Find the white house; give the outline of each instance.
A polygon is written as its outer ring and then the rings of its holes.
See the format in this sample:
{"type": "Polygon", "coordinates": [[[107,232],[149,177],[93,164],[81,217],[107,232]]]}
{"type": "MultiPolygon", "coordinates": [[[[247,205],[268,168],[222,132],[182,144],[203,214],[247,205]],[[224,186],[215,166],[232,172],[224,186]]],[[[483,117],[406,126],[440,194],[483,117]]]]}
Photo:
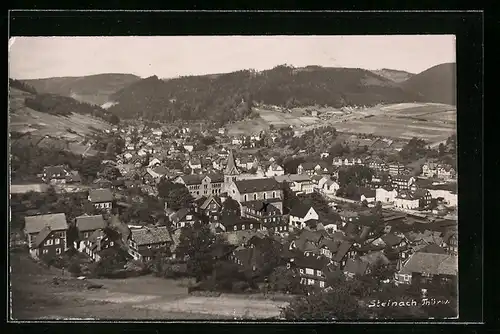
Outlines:
{"type": "Polygon", "coordinates": [[[337,182],[333,181],[330,177],[326,176],[324,177],[318,181],[318,185],[317,186],[320,191],[326,195],[329,195],[334,196],[340,187],[340,186],[337,182]]]}
{"type": "Polygon", "coordinates": [[[317,221],[319,218],[318,214],[313,207],[304,205],[300,205],[292,208],[289,217],[289,229],[293,230],[296,228],[301,229],[305,227],[305,222],[312,219],[317,221]]]}
{"type": "Polygon", "coordinates": [[[376,189],[376,194],[375,199],[377,202],[386,203],[393,203],[398,193],[395,189],[388,188],[388,190],[382,187],[376,189]]]}
{"type": "Polygon", "coordinates": [[[275,163],[272,163],[269,167],[266,172],[266,176],[269,177],[279,176],[284,175],[284,168],[281,166],[275,163]]]}
{"type": "Polygon", "coordinates": [[[153,159],[149,162],[148,167],[155,167],[160,165],[161,163],[161,161],[159,159],[155,158],[153,159]]]}
{"type": "Polygon", "coordinates": [[[396,197],[394,201],[394,206],[398,208],[409,209],[411,210],[418,209],[420,204],[419,199],[411,195],[412,194],[408,192],[404,192],[402,193],[401,193],[397,196],[396,197]]]}
{"type": "Polygon", "coordinates": [[[233,144],[231,145],[241,145],[243,143],[242,139],[238,138],[233,138],[231,143],[233,144]]]}
{"type": "Polygon", "coordinates": [[[444,202],[448,205],[451,206],[457,206],[458,202],[458,199],[457,194],[458,193],[447,190],[442,190],[428,189],[429,193],[430,193],[432,198],[443,198],[444,202]]]}
{"type": "Polygon", "coordinates": [[[192,152],[194,148],[194,146],[190,144],[185,144],[187,145],[183,145],[184,149],[189,152],[192,152]]]}

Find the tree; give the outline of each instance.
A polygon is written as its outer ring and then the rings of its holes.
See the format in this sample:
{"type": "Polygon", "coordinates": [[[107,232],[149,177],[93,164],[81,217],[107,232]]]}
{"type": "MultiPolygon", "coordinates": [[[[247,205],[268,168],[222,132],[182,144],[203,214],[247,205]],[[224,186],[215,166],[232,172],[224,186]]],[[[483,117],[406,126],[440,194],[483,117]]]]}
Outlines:
{"type": "Polygon", "coordinates": [[[186,187],[182,184],[172,182],[168,180],[161,180],[157,187],[158,193],[160,198],[164,199],[168,204],[171,209],[177,210],[183,207],[189,206],[192,202],[193,198],[186,187]]]}
{"type": "Polygon", "coordinates": [[[222,207],[222,213],[225,215],[229,215],[240,216],[241,214],[240,210],[241,212],[240,204],[235,200],[229,197],[223,202],[222,207]]]}
{"type": "Polygon", "coordinates": [[[187,268],[189,273],[196,278],[197,282],[201,281],[207,277],[213,270],[214,260],[211,254],[211,250],[217,239],[208,225],[196,223],[192,226],[183,227],[179,239],[179,243],[177,247],[177,252],[188,256],[187,268]]]}
{"type": "Polygon", "coordinates": [[[365,308],[361,306],[358,299],[352,292],[351,283],[344,285],[338,285],[331,287],[330,291],[325,291],[295,298],[289,305],[282,309],[282,316],[287,320],[356,320],[366,318],[368,314],[365,308]]]}
{"type": "Polygon", "coordinates": [[[442,143],[440,143],[438,147],[439,156],[442,157],[446,154],[446,146],[442,143]]]}
{"type": "Polygon", "coordinates": [[[269,277],[269,286],[272,291],[284,292],[293,293],[298,293],[301,289],[300,278],[298,274],[292,270],[287,268],[283,266],[279,266],[274,268],[269,277]]]}

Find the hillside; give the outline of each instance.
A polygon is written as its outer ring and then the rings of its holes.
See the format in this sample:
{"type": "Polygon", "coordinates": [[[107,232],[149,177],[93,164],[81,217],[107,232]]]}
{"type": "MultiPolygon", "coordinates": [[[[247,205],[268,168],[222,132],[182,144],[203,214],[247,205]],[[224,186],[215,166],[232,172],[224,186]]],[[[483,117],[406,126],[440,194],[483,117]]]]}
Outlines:
{"type": "MultiPolygon", "coordinates": [[[[86,142],[86,137],[98,133],[98,132],[111,127],[110,123],[89,114],[81,114],[73,112],[75,106],[78,101],[70,102],[70,104],[64,104],[68,98],[57,99],[59,104],[52,113],[36,110],[27,106],[25,101],[44,101],[43,95],[35,95],[31,93],[14,88],[11,85],[9,93],[9,129],[13,142],[21,140],[34,144],[40,147],[57,147],[66,150],[71,151],[76,154],[94,154],[95,152],[89,148],[86,142]]],[[[50,96],[49,100],[53,100],[55,96],[50,96]]]]}
{"type": "Polygon", "coordinates": [[[445,63],[433,67],[413,76],[409,79],[401,84],[403,88],[417,92],[419,92],[424,98],[425,102],[443,103],[444,104],[456,105],[456,63],[445,63]]]}
{"type": "Polygon", "coordinates": [[[222,124],[243,119],[252,116],[252,107],[255,102],[281,106],[289,108],[314,105],[338,107],[355,105],[362,106],[381,104],[419,101],[419,95],[399,86],[392,81],[366,70],[346,68],[325,68],[317,66],[310,66],[298,69],[286,66],[279,66],[270,70],[259,72],[247,70],[213,76],[191,76],[165,80],[161,80],[155,76],[136,82],[112,95],[111,99],[117,103],[108,109],[122,118],[139,118],[164,121],[205,119],[222,124]]]}
{"type": "Polygon", "coordinates": [[[415,75],[415,74],[404,71],[384,68],[384,69],[377,70],[371,71],[375,74],[390,80],[396,83],[399,83],[405,81],[415,75]]]}
{"type": "Polygon", "coordinates": [[[80,77],[58,77],[41,79],[27,80],[22,80],[26,83],[34,87],[40,93],[48,93],[71,97],[79,101],[97,105],[102,105],[107,102],[110,95],[123,88],[139,80],[140,77],[130,74],[100,74],[80,77]]]}

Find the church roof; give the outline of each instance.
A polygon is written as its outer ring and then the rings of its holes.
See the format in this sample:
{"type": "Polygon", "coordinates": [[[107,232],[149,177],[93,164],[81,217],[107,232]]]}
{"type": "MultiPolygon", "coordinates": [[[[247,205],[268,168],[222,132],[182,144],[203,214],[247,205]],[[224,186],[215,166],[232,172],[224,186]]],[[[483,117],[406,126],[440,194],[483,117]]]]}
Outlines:
{"type": "Polygon", "coordinates": [[[236,164],[232,150],[230,150],[229,153],[226,166],[224,171],[224,175],[235,175],[239,174],[237,167],[236,169],[236,164]]]}

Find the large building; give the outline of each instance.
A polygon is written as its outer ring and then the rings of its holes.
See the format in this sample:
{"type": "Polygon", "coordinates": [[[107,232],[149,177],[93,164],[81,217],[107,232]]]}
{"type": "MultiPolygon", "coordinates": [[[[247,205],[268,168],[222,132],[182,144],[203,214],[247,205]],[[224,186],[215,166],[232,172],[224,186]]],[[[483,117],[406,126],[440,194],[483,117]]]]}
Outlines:
{"type": "Polygon", "coordinates": [[[241,204],[250,201],[254,201],[271,202],[271,204],[283,212],[283,192],[279,183],[273,178],[263,178],[259,179],[236,180],[232,182],[228,188],[227,192],[229,196],[241,204]]]}
{"type": "Polygon", "coordinates": [[[224,181],[224,177],[219,174],[213,174],[199,175],[193,174],[191,175],[185,175],[179,176],[173,180],[174,183],[179,183],[185,185],[188,189],[191,195],[196,198],[203,196],[217,195],[221,193],[223,188],[224,181]]]}

